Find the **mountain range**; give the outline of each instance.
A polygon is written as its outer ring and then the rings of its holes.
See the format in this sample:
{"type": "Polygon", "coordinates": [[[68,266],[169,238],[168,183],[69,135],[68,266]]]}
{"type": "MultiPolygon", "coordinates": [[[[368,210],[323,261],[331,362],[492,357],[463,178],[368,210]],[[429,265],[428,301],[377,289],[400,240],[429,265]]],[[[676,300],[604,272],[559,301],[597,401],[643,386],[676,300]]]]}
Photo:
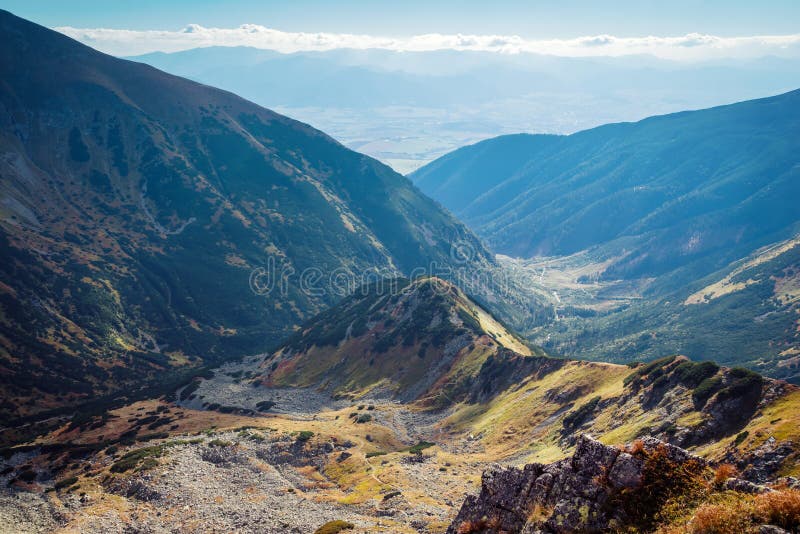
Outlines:
{"type": "Polygon", "coordinates": [[[271,348],[297,324],[336,300],[365,276],[402,275],[435,262],[444,267],[452,263],[451,242],[467,243],[472,253],[460,267],[492,266],[495,261],[469,230],[400,175],[375,160],[352,151],[313,128],[260,107],[230,93],[166,74],[146,65],[106,56],[62,35],[2,12],[0,24],[4,45],[0,55],[0,154],[0,244],[3,260],[0,270],[0,386],[3,418],[72,405],[99,394],[109,394],[164,375],[165,370],[185,369],[271,348]]]}
{"type": "Polygon", "coordinates": [[[420,52],[402,52],[374,49],[362,50],[346,49],[286,54],[246,47],[207,47],[172,53],[153,53],[129,58],[190,79],[229,90],[257,103],[298,118],[328,132],[349,147],[387,162],[400,172],[406,173],[461,146],[497,135],[524,132],[569,133],[611,122],[637,120],[651,115],[712,106],[780,93],[800,86],[800,65],[794,59],[771,57],[734,61],[679,62],[645,56],[574,58],[523,53],[513,54],[444,50],[420,52]]]}
{"type": "MultiPolygon", "coordinates": [[[[0,526],[18,532],[288,532],[341,533],[660,532],[790,532],[800,530],[800,388],[780,378],[798,379],[799,362],[800,243],[798,217],[798,92],[728,106],[600,127],[576,134],[502,137],[460,149],[416,172],[411,180],[321,132],[224,91],[95,51],[57,33],[0,10],[0,526]]],[[[352,66],[373,56],[421,74],[452,57],[442,75],[456,79],[477,55],[415,55],[344,52],[335,56],[352,66]]],[[[311,56],[262,54],[253,61],[301,61],[297,76],[311,69],[335,82],[339,74],[311,56]]],[[[320,87],[303,87],[306,99],[320,87]]]]}

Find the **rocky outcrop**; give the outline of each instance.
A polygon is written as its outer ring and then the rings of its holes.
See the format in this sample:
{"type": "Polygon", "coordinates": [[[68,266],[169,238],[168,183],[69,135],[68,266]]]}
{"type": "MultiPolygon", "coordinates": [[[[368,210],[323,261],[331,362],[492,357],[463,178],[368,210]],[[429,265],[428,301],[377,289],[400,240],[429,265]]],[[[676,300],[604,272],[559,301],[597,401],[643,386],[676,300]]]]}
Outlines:
{"type": "Polygon", "coordinates": [[[484,473],[480,495],[467,497],[454,521],[448,530],[448,534],[460,534],[486,532],[568,533],[575,532],[598,532],[631,523],[630,508],[616,505],[622,495],[631,496],[644,484],[649,461],[657,455],[661,460],[701,470],[706,467],[705,461],[680,448],[653,438],[644,438],[623,449],[607,446],[587,435],[583,435],[578,439],[573,457],[547,465],[529,464],[522,468],[491,468],[484,473]]]}
{"type": "Polygon", "coordinates": [[[773,478],[787,462],[800,456],[798,448],[792,440],[777,441],[774,437],[769,437],[762,445],[743,455],[739,455],[735,449],[727,455],[727,459],[741,470],[743,477],[753,482],[763,483],[773,478]]]}

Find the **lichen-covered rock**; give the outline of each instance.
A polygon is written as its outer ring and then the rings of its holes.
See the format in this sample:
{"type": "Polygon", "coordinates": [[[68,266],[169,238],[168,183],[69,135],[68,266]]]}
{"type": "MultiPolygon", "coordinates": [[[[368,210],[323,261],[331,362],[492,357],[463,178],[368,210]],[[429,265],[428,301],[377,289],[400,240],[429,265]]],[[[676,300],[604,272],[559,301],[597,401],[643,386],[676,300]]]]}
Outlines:
{"type": "Polygon", "coordinates": [[[705,466],[704,461],[677,447],[652,438],[647,438],[623,450],[605,445],[589,436],[583,435],[578,438],[574,456],[548,465],[530,464],[521,469],[493,467],[484,473],[481,490],[477,496],[468,496],[447,534],[463,532],[517,532],[551,534],[565,534],[575,532],[599,532],[609,530],[626,522],[624,509],[613,504],[623,491],[634,490],[642,484],[645,471],[644,455],[656,450],[668,460],[677,464],[692,461],[705,466]]]}
{"type": "Polygon", "coordinates": [[[631,488],[635,488],[641,485],[642,480],[643,460],[632,455],[626,452],[622,452],[617,458],[608,474],[608,481],[615,489],[631,488]]]}
{"type": "Polygon", "coordinates": [[[760,446],[740,459],[738,463],[740,468],[743,468],[743,477],[751,481],[758,483],[766,482],[771,476],[780,471],[787,459],[800,456],[794,443],[790,440],[778,441],[771,437],[760,446]]]}
{"type": "Polygon", "coordinates": [[[742,493],[757,494],[767,493],[773,491],[771,488],[738,478],[730,478],[725,481],[725,489],[742,493]]]}

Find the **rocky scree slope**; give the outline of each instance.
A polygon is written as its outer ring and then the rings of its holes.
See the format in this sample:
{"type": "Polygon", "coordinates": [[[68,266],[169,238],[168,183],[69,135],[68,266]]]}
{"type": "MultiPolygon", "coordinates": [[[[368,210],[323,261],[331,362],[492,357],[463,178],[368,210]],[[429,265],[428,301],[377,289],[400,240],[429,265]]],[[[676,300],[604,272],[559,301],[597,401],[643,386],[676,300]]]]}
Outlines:
{"type": "Polygon", "coordinates": [[[217,362],[232,356],[262,352],[274,346],[289,329],[338,299],[340,294],[324,286],[322,294],[300,291],[298,277],[308,267],[325,274],[336,271],[397,276],[431,264],[450,265],[452,242],[466,243],[473,253],[458,264],[465,270],[492,265],[494,260],[466,228],[404,178],[379,162],[349,150],[319,131],[220,90],[160,72],[151,67],[102,54],[53,31],[0,11],[0,176],[0,419],[76,404],[85,398],[133,387],[166,371],[217,362]],[[250,275],[260,267],[279,272],[256,280],[256,289],[277,288],[282,274],[288,275],[282,290],[253,292],[250,275]]]}

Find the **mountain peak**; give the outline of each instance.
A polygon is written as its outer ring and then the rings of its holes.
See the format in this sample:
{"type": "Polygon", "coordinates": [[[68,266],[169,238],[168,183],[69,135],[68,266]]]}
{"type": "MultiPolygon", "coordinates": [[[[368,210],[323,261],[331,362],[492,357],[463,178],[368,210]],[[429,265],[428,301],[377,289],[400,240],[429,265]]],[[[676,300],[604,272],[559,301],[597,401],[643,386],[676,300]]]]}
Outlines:
{"type": "Polygon", "coordinates": [[[383,391],[402,400],[409,401],[438,395],[445,389],[457,388],[461,381],[478,371],[487,358],[500,353],[512,354],[516,359],[544,353],[529,347],[451,283],[436,277],[424,277],[413,280],[397,279],[365,286],[339,304],[311,320],[264,362],[261,380],[267,385],[315,386],[325,388],[338,395],[361,396],[383,391]]]}

